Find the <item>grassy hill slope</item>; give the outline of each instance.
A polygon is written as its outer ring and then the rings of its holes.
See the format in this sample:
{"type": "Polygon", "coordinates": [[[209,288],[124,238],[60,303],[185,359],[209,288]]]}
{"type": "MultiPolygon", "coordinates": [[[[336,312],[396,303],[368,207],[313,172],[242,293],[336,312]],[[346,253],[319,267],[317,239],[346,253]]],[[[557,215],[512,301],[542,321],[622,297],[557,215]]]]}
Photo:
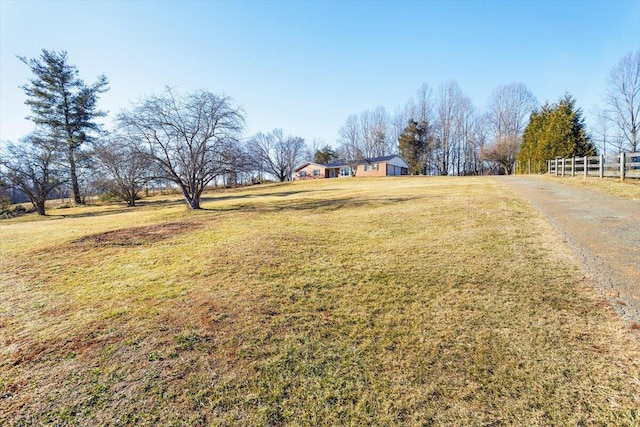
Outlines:
{"type": "Polygon", "coordinates": [[[640,344],[591,287],[564,246],[538,214],[504,186],[490,178],[406,178],[342,179],[256,187],[208,194],[199,212],[188,212],[179,200],[157,200],[139,208],[97,207],[54,210],[45,220],[33,217],[0,222],[0,417],[12,425],[511,425],[637,425],[640,421],[640,344]]]}

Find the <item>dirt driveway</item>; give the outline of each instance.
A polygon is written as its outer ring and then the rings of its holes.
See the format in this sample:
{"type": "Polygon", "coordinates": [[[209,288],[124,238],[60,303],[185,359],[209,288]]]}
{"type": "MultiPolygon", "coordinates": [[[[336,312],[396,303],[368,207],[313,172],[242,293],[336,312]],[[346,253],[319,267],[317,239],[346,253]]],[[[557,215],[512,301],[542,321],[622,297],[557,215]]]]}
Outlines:
{"type": "Polygon", "coordinates": [[[495,178],[514,188],[532,205],[544,214],[552,225],[563,235],[580,259],[587,273],[593,277],[615,310],[626,320],[640,323],[640,202],[606,194],[590,189],[579,188],[562,183],[560,179],[552,181],[533,176],[510,176],[495,178]]]}

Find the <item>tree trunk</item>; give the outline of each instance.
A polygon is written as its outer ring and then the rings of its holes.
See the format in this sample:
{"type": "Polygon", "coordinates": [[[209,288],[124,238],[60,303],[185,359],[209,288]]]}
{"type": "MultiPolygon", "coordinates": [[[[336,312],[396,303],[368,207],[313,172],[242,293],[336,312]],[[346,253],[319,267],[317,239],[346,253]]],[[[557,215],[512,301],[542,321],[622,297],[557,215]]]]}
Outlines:
{"type": "Polygon", "coordinates": [[[200,194],[196,194],[198,195],[194,195],[189,202],[189,205],[192,210],[194,210],[201,209],[200,204],[200,194]]]}
{"type": "Polygon", "coordinates": [[[45,216],[46,215],[45,210],[45,200],[43,199],[41,200],[36,200],[34,204],[36,211],[39,214],[37,215],[45,216]]]}
{"type": "Polygon", "coordinates": [[[72,192],[74,201],[76,205],[80,205],[84,203],[83,202],[81,197],[80,192],[76,170],[76,166],[74,152],[74,148],[69,148],[70,177],[72,186],[72,192]]]}
{"type": "Polygon", "coordinates": [[[201,192],[197,192],[192,195],[190,195],[186,188],[181,184],[181,188],[183,192],[184,197],[187,204],[190,209],[193,210],[201,209],[200,204],[200,202],[201,192]]]}

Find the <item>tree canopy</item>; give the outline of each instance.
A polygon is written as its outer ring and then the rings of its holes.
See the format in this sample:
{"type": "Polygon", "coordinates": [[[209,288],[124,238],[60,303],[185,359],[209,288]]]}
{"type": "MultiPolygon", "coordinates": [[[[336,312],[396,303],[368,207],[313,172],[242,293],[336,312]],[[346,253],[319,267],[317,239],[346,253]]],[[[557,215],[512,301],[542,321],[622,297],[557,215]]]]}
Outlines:
{"type": "Polygon", "coordinates": [[[571,95],[567,94],[556,103],[552,104],[547,103],[538,110],[534,110],[526,127],[523,135],[522,142],[517,158],[519,164],[524,165],[531,161],[532,172],[539,172],[543,171],[547,160],[558,157],[590,156],[596,154],[596,149],[586,132],[586,128],[581,109],[576,108],[575,100],[571,95]]]}
{"type": "Polygon", "coordinates": [[[612,113],[612,119],[618,132],[619,146],[621,150],[629,150],[634,153],[640,149],[640,49],[626,55],[620,61],[610,72],[606,97],[606,101],[612,113]]]}
{"type": "Polygon", "coordinates": [[[57,189],[67,181],[68,175],[62,171],[62,163],[61,147],[64,143],[61,138],[51,138],[47,135],[33,133],[22,140],[22,144],[9,144],[0,154],[0,178],[13,188],[17,189],[26,195],[39,215],[46,215],[45,203],[50,193],[57,189]]]}
{"type": "Polygon", "coordinates": [[[253,136],[249,141],[249,150],[262,168],[282,182],[291,180],[296,166],[303,160],[304,150],[304,138],[289,135],[285,135],[282,129],[275,129],[269,133],[259,133],[253,136]]]}
{"type": "Polygon", "coordinates": [[[155,164],[163,178],[174,182],[181,190],[190,209],[200,209],[201,194],[210,182],[228,170],[226,153],[229,146],[234,144],[244,125],[244,117],[241,110],[233,104],[230,98],[205,91],[199,91],[182,96],[167,88],[164,93],[158,96],[151,96],[137,103],[132,110],[125,110],[118,115],[117,120],[130,141],[140,141],[140,147],[155,164]]]}

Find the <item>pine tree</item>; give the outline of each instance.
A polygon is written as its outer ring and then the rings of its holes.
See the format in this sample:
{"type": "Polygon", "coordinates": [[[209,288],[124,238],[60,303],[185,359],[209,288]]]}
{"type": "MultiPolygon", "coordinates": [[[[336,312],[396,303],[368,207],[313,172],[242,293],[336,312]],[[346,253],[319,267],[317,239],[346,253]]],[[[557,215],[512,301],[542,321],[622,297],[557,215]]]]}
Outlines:
{"type": "Polygon", "coordinates": [[[107,114],[97,109],[98,96],[107,90],[108,81],[105,75],[100,75],[94,84],[88,86],[78,76],[78,69],[67,62],[67,52],[48,51],[43,49],[41,56],[35,59],[18,58],[29,67],[35,76],[22,88],[27,96],[25,103],[31,108],[32,115],[27,118],[32,120],[42,132],[46,132],[50,138],[63,138],[65,155],[75,204],[82,203],[77,170],[78,157],[82,144],[91,140],[93,134],[101,129],[94,120],[107,114]]]}
{"type": "Polygon", "coordinates": [[[399,150],[400,154],[407,162],[409,166],[409,174],[416,175],[425,172],[427,155],[428,154],[430,139],[428,123],[423,121],[419,122],[412,119],[403,131],[398,138],[399,150]]]}
{"type": "Polygon", "coordinates": [[[315,152],[314,157],[314,162],[320,164],[327,164],[332,162],[338,159],[338,154],[330,145],[326,145],[315,152]]]}

